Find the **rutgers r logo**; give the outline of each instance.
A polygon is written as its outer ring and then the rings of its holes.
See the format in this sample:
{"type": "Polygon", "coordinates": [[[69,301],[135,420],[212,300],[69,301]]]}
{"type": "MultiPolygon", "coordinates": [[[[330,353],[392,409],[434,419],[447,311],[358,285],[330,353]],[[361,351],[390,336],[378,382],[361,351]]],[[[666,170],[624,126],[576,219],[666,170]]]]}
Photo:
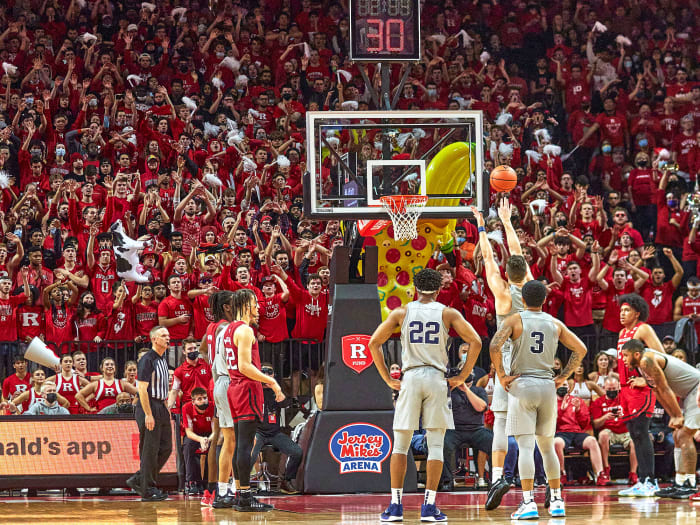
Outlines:
{"type": "Polygon", "coordinates": [[[361,373],[373,364],[373,360],[368,345],[371,336],[364,334],[355,334],[342,337],[342,357],[344,364],[358,374],[361,373]]]}

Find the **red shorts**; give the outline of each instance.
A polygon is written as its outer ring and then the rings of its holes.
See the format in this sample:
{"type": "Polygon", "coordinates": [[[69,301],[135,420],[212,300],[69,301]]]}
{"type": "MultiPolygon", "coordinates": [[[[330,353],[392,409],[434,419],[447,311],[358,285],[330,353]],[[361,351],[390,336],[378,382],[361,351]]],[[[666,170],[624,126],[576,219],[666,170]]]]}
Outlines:
{"type": "Polygon", "coordinates": [[[232,379],[227,390],[227,395],[233,421],[263,420],[263,407],[264,399],[262,383],[246,379],[242,380],[232,379]]]}
{"type": "Polygon", "coordinates": [[[648,387],[642,388],[635,388],[623,387],[620,391],[619,397],[625,420],[633,419],[643,414],[650,418],[653,414],[656,400],[655,395],[652,389],[648,387]]]}

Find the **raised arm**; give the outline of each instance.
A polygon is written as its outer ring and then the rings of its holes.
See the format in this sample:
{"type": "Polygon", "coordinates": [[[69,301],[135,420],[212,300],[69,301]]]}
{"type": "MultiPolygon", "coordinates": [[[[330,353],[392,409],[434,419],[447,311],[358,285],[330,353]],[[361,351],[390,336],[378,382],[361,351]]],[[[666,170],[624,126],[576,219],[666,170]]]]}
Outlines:
{"type": "Polygon", "coordinates": [[[477,220],[477,224],[479,233],[479,246],[481,250],[487,282],[487,283],[493,294],[503,293],[506,289],[506,284],[501,275],[500,270],[495,260],[492,247],[486,233],[484,220],[482,214],[475,206],[471,208],[477,220]]]}

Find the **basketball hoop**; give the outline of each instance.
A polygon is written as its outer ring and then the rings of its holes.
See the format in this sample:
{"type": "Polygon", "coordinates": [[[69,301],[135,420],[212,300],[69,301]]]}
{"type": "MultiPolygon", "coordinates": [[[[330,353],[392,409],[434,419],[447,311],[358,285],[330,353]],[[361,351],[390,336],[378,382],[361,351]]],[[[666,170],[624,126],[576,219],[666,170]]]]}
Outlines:
{"type": "Polygon", "coordinates": [[[424,195],[392,195],[390,196],[381,196],[380,200],[385,210],[389,215],[393,224],[395,240],[408,240],[418,238],[417,221],[423,209],[429,198],[424,195]]]}

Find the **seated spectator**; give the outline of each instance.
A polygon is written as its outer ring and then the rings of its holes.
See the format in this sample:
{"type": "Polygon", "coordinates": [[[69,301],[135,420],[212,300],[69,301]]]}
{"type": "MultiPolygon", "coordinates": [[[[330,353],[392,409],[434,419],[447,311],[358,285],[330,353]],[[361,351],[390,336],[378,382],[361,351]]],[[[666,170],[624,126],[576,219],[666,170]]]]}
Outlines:
{"type": "MultiPolygon", "coordinates": [[[[281,409],[291,405],[292,400],[286,399],[279,404],[275,399],[275,393],[265,384],[263,389],[264,399],[263,419],[259,424],[256,432],[255,443],[252,453],[252,464],[256,461],[262,447],[266,445],[272,445],[275,449],[288,456],[288,460],[282,478],[280,489],[284,494],[295,494],[299,492],[295,485],[295,481],[303,453],[301,447],[282,431],[279,421],[281,409]]],[[[262,363],[261,370],[265,375],[274,376],[274,371],[270,363],[262,363]]]]}
{"type": "Polygon", "coordinates": [[[599,397],[591,404],[590,409],[591,418],[594,430],[598,432],[598,440],[600,447],[604,471],[608,479],[610,478],[610,467],[608,459],[611,445],[619,444],[629,451],[629,484],[634,486],[637,482],[637,461],[633,443],[625,423],[622,419],[624,417],[623,410],[618,397],[620,389],[619,379],[615,377],[608,377],[605,381],[605,396],[599,397]]]}
{"type": "Polygon", "coordinates": [[[554,443],[562,472],[562,480],[566,480],[566,476],[564,456],[567,450],[571,449],[588,452],[598,486],[603,486],[610,482],[603,469],[600,449],[597,440],[591,435],[584,432],[591,424],[588,406],[579,398],[570,395],[566,386],[562,386],[557,389],[557,405],[558,409],[557,424],[554,443]]]}
{"type": "MultiPolygon", "coordinates": [[[[24,391],[5,403],[5,407],[12,413],[23,413],[25,405],[27,410],[38,401],[42,398],[42,394],[41,389],[46,379],[45,373],[43,369],[36,369],[32,374],[32,387],[24,391]]],[[[57,394],[58,401],[61,406],[68,408],[70,404],[68,400],[59,394],[57,394]]]]}
{"type": "Polygon", "coordinates": [[[91,413],[96,413],[110,405],[116,403],[118,394],[124,391],[132,395],[137,395],[138,391],[134,386],[124,379],[118,379],[115,377],[116,371],[115,359],[108,357],[103,359],[100,369],[102,373],[102,378],[96,381],[92,381],[86,386],[76,395],[76,399],[86,412],[91,413]],[[90,405],[87,400],[90,397],[94,397],[97,406],[90,405]]]}
{"type": "MultiPolygon", "coordinates": [[[[11,401],[24,392],[31,388],[30,375],[27,371],[27,360],[22,356],[16,355],[13,360],[13,366],[15,373],[5,378],[2,387],[2,397],[0,400],[4,402],[11,401]]],[[[29,399],[21,408],[25,411],[29,406],[29,399]]]]}
{"type": "Polygon", "coordinates": [[[606,395],[602,388],[593,381],[585,378],[587,377],[585,366],[582,364],[575,369],[573,378],[568,379],[569,392],[571,396],[577,397],[582,400],[589,406],[595,393],[598,397],[606,395]]]}
{"type": "Polygon", "coordinates": [[[451,391],[451,397],[455,428],[447,430],[444,441],[444,459],[441,491],[449,491],[453,489],[454,481],[452,472],[456,465],[456,453],[462,445],[467,445],[476,452],[485,454],[477,458],[477,469],[479,478],[477,482],[477,488],[484,488],[488,486],[484,477],[486,459],[491,453],[491,443],[493,439],[493,432],[484,427],[484,414],[488,407],[486,390],[474,385],[474,377],[473,372],[464,383],[451,391]]]}
{"type": "Polygon", "coordinates": [[[204,484],[200,464],[200,457],[206,454],[210,445],[217,446],[211,442],[213,436],[212,423],[215,416],[215,408],[213,403],[209,403],[207,391],[201,387],[197,387],[191,390],[191,400],[182,405],[182,427],[181,432],[184,437],[182,448],[185,466],[187,486],[186,490],[188,494],[193,495],[203,494],[204,484]]]}
{"type": "Polygon", "coordinates": [[[107,406],[98,412],[98,414],[103,415],[128,414],[133,415],[135,410],[131,394],[125,392],[120,392],[117,396],[115,403],[107,406]]]}
{"type": "Polygon", "coordinates": [[[58,395],[56,391],[56,385],[46,380],[41,387],[41,398],[31,405],[28,410],[23,414],[28,415],[70,415],[69,411],[58,403],[58,395]]]}
{"type": "MultiPolygon", "coordinates": [[[[592,381],[599,387],[604,388],[605,384],[605,380],[609,377],[618,377],[616,373],[612,369],[611,361],[614,359],[606,353],[604,352],[598,352],[594,358],[593,362],[596,369],[588,374],[588,378],[592,381]]],[[[616,349],[612,349],[614,353],[616,353],[616,349]]]]}

